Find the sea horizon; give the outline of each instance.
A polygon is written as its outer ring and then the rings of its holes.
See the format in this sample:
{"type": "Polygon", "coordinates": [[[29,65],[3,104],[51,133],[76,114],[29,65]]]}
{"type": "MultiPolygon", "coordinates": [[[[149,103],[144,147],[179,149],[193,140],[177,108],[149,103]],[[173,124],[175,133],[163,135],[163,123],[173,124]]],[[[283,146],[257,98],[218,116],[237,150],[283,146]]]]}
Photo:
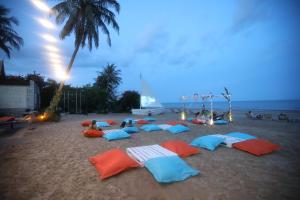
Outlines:
{"type": "MultiPolygon", "coordinates": [[[[238,100],[236,101],[232,101],[232,109],[235,110],[269,110],[290,111],[300,111],[300,100],[238,100]]],[[[169,102],[163,103],[161,104],[167,108],[180,108],[184,107],[189,109],[193,109],[202,108],[202,103],[203,102],[200,101],[196,102],[169,102]]],[[[227,101],[213,101],[213,107],[214,109],[225,110],[229,107],[227,101]]],[[[206,108],[209,108],[210,104],[208,100],[205,104],[206,108]]]]}

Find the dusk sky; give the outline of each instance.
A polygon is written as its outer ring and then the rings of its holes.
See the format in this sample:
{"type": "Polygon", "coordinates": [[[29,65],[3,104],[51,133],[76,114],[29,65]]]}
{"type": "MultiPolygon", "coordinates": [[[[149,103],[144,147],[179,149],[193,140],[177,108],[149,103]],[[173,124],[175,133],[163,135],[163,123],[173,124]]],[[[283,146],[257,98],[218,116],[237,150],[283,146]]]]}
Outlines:
{"type": "MultiPolygon", "coordinates": [[[[202,94],[212,93],[220,95],[225,85],[233,95],[233,100],[259,100],[300,99],[299,79],[300,71],[300,1],[278,0],[265,0],[261,1],[249,0],[202,0],[120,0],[121,10],[117,18],[120,28],[120,34],[111,29],[112,46],[108,47],[104,33],[100,35],[100,47],[91,51],[86,48],[80,49],[74,64],[67,84],[78,86],[94,82],[97,72],[102,70],[102,67],[108,63],[113,63],[121,70],[122,82],[118,90],[120,93],[126,90],[140,90],[139,74],[141,73],[161,102],[177,102],[182,95],[192,95],[196,92],[202,94]]],[[[11,9],[11,15],[16,17],[21,24],[15,29],[24,40],[24,45],[19,52],[14,50],[9,60],[0,49],[0,58],[5,60],[6,74],[26,74],[35,71],[46,77],[58,80],[49,64],[43,47],[46,43],[39,34],[50,32],[38,23],[35,18],[48,15],[39,10],[28,0],[0,0],[1,4],[11,9]]],[[[69,62],[70,56],[74,49],[74,38],[71,36],[58,44],[63,56],[65,65],[69,62]]],[[[59,27],[50,33],[58,37],[59,27]]],[[[45,1],[51,5],[56,1],[45,1]]]]}

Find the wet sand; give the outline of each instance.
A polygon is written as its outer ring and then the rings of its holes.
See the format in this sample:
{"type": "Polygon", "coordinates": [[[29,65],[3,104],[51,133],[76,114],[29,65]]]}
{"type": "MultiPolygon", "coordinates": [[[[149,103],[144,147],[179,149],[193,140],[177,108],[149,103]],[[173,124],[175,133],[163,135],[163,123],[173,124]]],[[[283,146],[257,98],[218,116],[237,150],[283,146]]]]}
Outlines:
{"type": "MultiPolygon", "coordinates": [[[[299,199],[300,191],[300,123],[290,123],[281,121],[263,120],[251,120],[245,118],[244,112],[235,112],[235,123],[223,126],[201,126],[189,124],[191,131],[177,135],[173,135],[165,131],[147,133],[143,132],[133,134],[131,139],[108,142],[101,138],[86,138],[80,133],[82,129],[80,122],[86,119],[113,119],[119,121],[127,117],[132,117],[128,114],[91,115],[65,115],[59,123],[48,123],[38,124],[35,130],[29,130],[25,127],[8,133],[6,129],[0,128],[0,199],[114,199],[209,199],[213,200],[220,199],[240,200],[267,199],[299,199]],[[95,168],[89,163],[88,158],[102,152],[118,147],[122,149],[129,147],[154,144],[158,144],[166,140],[176,138],[190,142],[196,137],[209,134],[223,134],[234,131],[238,131],[248,133],[280,145],[283,149],[272,154],[261,157],[257,157],[241,151],[221,146],[212,152],[201,149],[201,153],[184,159],[189,165],[200,170],[200,174],[185,181],[164,185],[157,183],[150,173],[144,168],[133,169],[103,181],[101,181],[95,168]]],[[[157,124],[178,119],[179,115],[170,113],[157,117],[157,124]]],[[[293,117],[300,117],[300,112],[292,112],[293,117]]]]}

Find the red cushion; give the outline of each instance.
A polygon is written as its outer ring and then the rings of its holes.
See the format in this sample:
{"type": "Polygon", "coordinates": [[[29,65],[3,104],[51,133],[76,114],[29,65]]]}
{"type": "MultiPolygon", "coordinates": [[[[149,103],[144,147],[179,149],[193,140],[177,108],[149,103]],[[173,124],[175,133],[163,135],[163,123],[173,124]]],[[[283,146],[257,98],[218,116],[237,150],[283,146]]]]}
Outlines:
{"type": "Polygon", "coordinates": [[[167,124],[172,125],[172,126],[180,124],[181,125],[186,126],[188,125],[183,122],[179,121],[170,121],[168,122],[167,123],[167,124]]]}
{"type": "Polygon", "coordinates": [[[192,122],[194,124],[205,124],[205,120],[203,120],[193,119],[192,122]]]}
{"type": "Polygon", "coordinates": [[[91,121],[87,120],[85,121],[84,121],[80,124],[85,127],[88,126],[89,126],[93,123],[91,121]]]}
{"type": "Polygon", "coordinates": [[[84,136],[89,137],[102,137],[104,133],[101,131],[100,130],[88,129],[89,130],[84,130],[83,132],[84,136]]]}
{"type": "Polygon", "coordinates": [[[243,151],[245,151],[254,155],[259,156],[266,154],[268,154],[272,152],[280,149],[279,145],[274,144],[266,140],[260,139],[252,139],[248,140],[240,142],[233,144],[233,148],[234,147],[243,151]]]}
{"type": "Polygon", "coordinates": [[[107,123],[113,126],[113,125],[117,125],[118,123],[116,121],[108,119],[109,120],[105,120],[107,123]]]}
{"type": "Polygon", "coordinates": [[[188,157],[188,156],[200,153],[200,150],[197,148],[191,146],[187,143],[181,140],[169,140],[162,143],[161,146],[177,154],[181,157],[188,157]]]}
{"type": "Polygon", "coordinates": [[[5,122],[10,121],[14,121],[15,119],[15,117],[11,116],[2,116],[4,117],[0,117],[0,121],[5,122]]]}
{"type": "Polygon", "coordinates": [[[122,172],[131,168],[140,167],[140,165],[134,160],[121,150],[119,149],[113,149],[100,154],[99,154],[93,157],[89,158],[89,160],[96,168],[102,180],[122,172]]]}
{"type": "Polygon", "coordinates": [[[139,120],[138,119],[137,124],[149,124],[149,121],[143,120],[139,120]]]}

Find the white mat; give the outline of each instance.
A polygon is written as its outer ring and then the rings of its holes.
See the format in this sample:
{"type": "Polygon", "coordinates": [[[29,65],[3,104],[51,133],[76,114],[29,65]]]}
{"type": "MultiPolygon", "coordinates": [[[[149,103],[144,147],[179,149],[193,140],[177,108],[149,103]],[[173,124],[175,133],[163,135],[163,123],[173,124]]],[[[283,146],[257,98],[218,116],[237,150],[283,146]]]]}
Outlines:
{"type": "Polygon", "coordinates": [[[231,148],[234,143],[245,141],[245,139],[238,138],[230,136],[218,134],[214,135],[211,136],[214,136],[219,137],[225,139],[223,143],[225,143],[226,146],[231,148]]]}
{"type": "Polygon", "coordinates": [[[166,130],[172,126],[173,125],[165,124],[161,124],[157,125],[163,130],[166,130]]]}
{"type": "Polygon", "coordinates": [[[169,156],[177,156],[177,154],[161,146],[156,144],[157,145],[153,145],[136,147],[127,148],[126,150],[129,156],[136,160],[137,162],[143,166],[146,161],[153,158],[169,156]]]}
{"type": "Polygon", "coordinates": [[[103,130],[104,134],[110,133],[118,131],[124,131],[121,129],[111,129],[109,130],[103,130]]]}

